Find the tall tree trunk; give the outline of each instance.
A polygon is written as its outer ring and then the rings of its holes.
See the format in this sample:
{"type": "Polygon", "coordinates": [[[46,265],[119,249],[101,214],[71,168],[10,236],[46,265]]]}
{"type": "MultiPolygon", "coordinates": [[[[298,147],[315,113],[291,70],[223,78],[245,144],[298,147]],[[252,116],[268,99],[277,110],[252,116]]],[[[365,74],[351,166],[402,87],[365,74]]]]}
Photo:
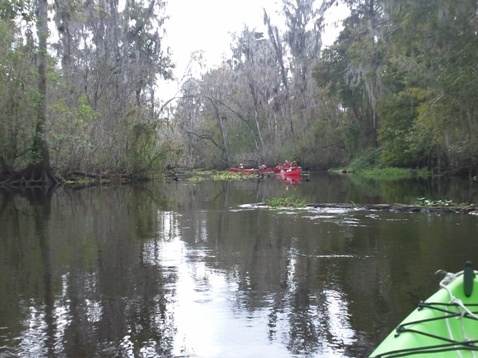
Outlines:
{"type": "Polygon", "coordinates": [[[48,0],[38,0],[38,5],[37,32],[39,44],[38,57],[38,69],[39,79],[38,90],[39,94],[37,114],[37,119],[35,129],[35,134],[32,147],[32,158],[31,163],[45,169],[50,167],[49,152],[47,144],[44,137],[45,132],[46,114],[46,103],[47,81],[46,77],[47,55],[47,48],[48,26],[47,18],[48,4],[48,0]]]}
{"type": "Polygon", "coordinates": [[[46,73],[47,59],[48,17],[48,0],[38,0],[37,5],[37,16],[38,54],[38,97],[34,135],[31,148],[31,156],[29,165],[22,171],[7,177],[5,181],[2,181],[2,185],[13,187],[22,187],[26,188],[37,187],[53,187],[61,181],[52,173],[50,164],[49,151],[45,136],[46,113],[47,107],[46,103],[47,85],[46,73]]]}
{"type": "Polygon", "coordinates": [[[25,186],[49,186],[58,184],[59,180],[52,172],[50,164],[49,150],[47,142],[45,138],[45,128],[47,113],[47,49],[48,27],[48,0],[38,0],[37,6],[37,23],[38,47],[38,72],[39,76],[38,89],[39,96],[38,100],[37,115],[35,127],[35,132],[31,150],[32,154],[30,164],[22,175],[21,180],[21,184],[25,186]]]}

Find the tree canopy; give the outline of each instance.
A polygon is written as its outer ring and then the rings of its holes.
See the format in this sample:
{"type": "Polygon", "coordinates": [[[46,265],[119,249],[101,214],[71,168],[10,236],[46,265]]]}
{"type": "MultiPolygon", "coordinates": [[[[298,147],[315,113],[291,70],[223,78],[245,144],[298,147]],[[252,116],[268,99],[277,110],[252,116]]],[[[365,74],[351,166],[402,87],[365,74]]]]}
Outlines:
{"type": "Polygon", "coordinates": [[[117,0],[0,0],[0,171],[3,175],[32,167],[64,177],[76,173],[109,173],[139,175],[171,166],[224,168],[242,163],[246,165],[275,164],[286,159],[299,161],[303,166],[320,169],[343,165],[371,150],[379,154],[378,165],[417,168],[425,167],[440,172],[476,174],[478,136],[477,79],[478,45],[478,4],[470,0],[403,1],[379,0],[341,0],[348,8],[340,34],[332,45],[324,49],[322,42],[325,21],[340,0],[283,0],[279,14],[263,11],[264,29],[246,27],[231,37],[231,51],[220,66],[207,69],[199,75],[187,75],[178,98],[164,100],[159,79],[172,80],[174,67],[164,42],[168,18],[167,3],[162,0],[139,0],[122,2],[117,0]]]}

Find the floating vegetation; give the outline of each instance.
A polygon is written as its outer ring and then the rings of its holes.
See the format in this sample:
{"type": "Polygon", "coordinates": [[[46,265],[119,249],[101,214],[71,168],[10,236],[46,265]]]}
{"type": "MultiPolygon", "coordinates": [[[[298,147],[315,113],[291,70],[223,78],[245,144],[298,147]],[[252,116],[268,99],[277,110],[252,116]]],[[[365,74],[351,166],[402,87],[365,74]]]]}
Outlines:
{"type": "Polygon", "coordinates": [[[205,177],[194,175],[196,176],[191,176],[193,177],[189,178],[189,181],[194,182],[198,182],[202,181],[206,179],[205,177]]]}
{"type": "Polygon", "coordinates": [[[266,199],[265,202],[268,206],[274,208],[283,207],[287,207],[302,208],[306,206],[306,202],[302,199],[298,199],[291,197],[288,197],[284,198],[276,198],[266,199]]]}
{"type": "Polygon", "coordinates": [[[257,178],[257,174],[255,173],[248,174],[246,173],[238,173],[226,171],[224,172],[220,172],[212,175],[211,178],[213,180],[229,180],[227,181],[235,180],[239,180],[251,178],[257,178]]]}
{"type": "Polygon", "coordinates": [[[414,205],[426,207],[435,206],[455,206],[460,205],[450,200],[429,200],[424,197],[422,198],[417,198],[417,200],[414,205]]]}
{"type": "Polygon", "coordinates": [[[199,182],[205,180],[223,181],[227,181],[247,179],[257,179],[257,172],[251,173],[240,173],[225,171],[195,171],[195,175],[190,177],[188,181],[195,182],[199,182]]]}

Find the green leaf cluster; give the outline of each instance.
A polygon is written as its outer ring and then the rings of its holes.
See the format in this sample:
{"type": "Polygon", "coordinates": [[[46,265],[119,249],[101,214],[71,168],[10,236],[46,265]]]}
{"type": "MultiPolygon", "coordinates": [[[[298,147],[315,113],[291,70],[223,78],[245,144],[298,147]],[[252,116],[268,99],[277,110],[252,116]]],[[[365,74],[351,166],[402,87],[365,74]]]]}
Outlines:
{"type": "Polygon", "coordinates": [[[361,153],[368,147],[381,148],[380,166],[425,167],[437,170],[474,171],[478,165],[478,156],[475,149],[478,144],[478,72],[476,65],[478,61],[478,22],[476,16],[478,9],[477,1],[465,0],[442,0],[432,1],[410,0],[397,1],[387,0],[347,1],[350,13],[343,23],[344,27],[334,45],[327,49],[315,69],[314,76],[318,85],[328,91],[328,98],[339,98],[347,118],[359,128],[354,135],[357,140],[356,153],[361,153]]]}
{"type": "Polygon", "coordinates": [[[17,23],[8,17],[0,19],[0,171],[12,171],[18,166],[26,166],[29,162],[31,145],[34,138],[34,127],[36,116],[36,110],[39,97],[38,90],[38,74],[34,62],[34,54],[31,50],[30,43],[24,41],[17,23]]]}
{"type": "Polygon", "coordinates": [[[302,199],[295,198],[291,197],[286,197],[284,198],[270,198],[265,200],[266,205],[272,208],[286,207],[301,208],[305,207],[306,206],[306,202],[302,199]]]}

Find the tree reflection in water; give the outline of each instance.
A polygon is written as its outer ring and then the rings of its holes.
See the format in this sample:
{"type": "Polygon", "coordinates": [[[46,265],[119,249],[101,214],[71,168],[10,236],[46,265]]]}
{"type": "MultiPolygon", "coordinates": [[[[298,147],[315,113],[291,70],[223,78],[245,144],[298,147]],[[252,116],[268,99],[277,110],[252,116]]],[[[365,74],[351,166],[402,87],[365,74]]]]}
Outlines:
{"type": "MultiPolygon", "coordinates": [[[[0,356],[175,357],[288,357],[293,356],[350,357],[365,356],[421,298],[436,290],[432,277],[437,268],[456,272],[455,260],[461,266],[469,252],[478,252],[478,242],[466,239],[478,233],[475,220],[465,216],[436,216],[413,214],[356,212],[352,210],[269,210],[240,205],[263,202],[268,198],[290,195],[281,182],[273,179],[260,181],[183,183],[111,188],[103,187],[72,191],[61,188],[37,201],[23,195],[0,195],[0,356]]],[[[345,197],[357,202],[368,194],[356,187],[357,183],[328,177],[314,184],[314,178],[293,188],[299,199],[322,197],[329,202],[345,197]]],[[[373,198],[381,198],[378,187],[374,187],[373,198]]]]}

